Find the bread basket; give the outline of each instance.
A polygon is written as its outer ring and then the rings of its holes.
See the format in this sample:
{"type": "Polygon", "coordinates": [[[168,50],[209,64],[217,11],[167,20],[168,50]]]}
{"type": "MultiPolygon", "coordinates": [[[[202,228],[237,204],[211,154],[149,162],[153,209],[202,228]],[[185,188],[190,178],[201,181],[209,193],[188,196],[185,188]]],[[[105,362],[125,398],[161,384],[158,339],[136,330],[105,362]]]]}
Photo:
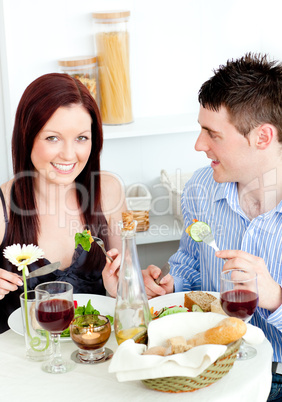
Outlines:
{"type": "Polygon", "coordinates": [[[239,339],[239,340],[230,344],[229,345],[225,353],[212,364],[198,376],[193,378],[191,377],[167,377],[151,379],[142,380],[143,384],[147,387],[154,390],[165,392],[175,393],[184,392],[192,392],[202,388],[204,388],[216,382],[226,375],[230,370],[235,362],[238,350],[243,339],[239,339]]]}

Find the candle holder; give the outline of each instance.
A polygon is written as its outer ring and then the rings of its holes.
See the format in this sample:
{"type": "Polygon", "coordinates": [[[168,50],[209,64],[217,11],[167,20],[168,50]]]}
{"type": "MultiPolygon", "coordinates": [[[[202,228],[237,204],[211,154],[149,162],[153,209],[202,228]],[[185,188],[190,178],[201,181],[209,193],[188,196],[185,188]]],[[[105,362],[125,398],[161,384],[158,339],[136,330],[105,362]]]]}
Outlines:
{"type": "Polygon", "coordinates": [[[72,322],[70,326],[70,335],[73,341],[79,348],[72,356],[73,360],[83,363],[91,363],[89,364],[98,363],[107,360],[112,357],[113,353],[112,351],[104,347],[108,340],[111,334],[111,325],[107,317],[102,315],[96,315],[85,315],[76,317],[72,322]]]}

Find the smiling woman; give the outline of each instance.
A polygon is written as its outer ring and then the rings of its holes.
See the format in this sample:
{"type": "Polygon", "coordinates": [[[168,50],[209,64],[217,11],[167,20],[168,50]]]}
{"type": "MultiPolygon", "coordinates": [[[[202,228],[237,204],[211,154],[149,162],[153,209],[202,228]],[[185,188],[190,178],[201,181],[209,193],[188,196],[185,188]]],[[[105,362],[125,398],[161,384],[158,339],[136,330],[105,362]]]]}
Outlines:
{"type": "Polygon", "coordinates": [[[72,183],[77,176],[82,172],[88,161],[91,151],[91,117],[85,108],[80,105],[74,105],[67,107],[59,107],[37,135],[34,142],[31,154],[31,159],[35,169],[39,172],[43,179],[55,183],[72,183]]]}
{"type": "MultiPolygon", "coordinates": [[[[4,247],[14,244],[37,244],[44,252],[46,258],[28,266],[31,271],[49,262],[61,261],[60,269],[50,274],[30,279],[27,284],[32,290],[38,283],[56,280],[68,282],[73,285],[75,293],[88,293],[105,294],[107,286],[117,278],[109,278],[103,283],[102,272],[106,262],[105,256],[95,243],[88,254],[79,246],[75,249],[75,233],[89,229],[93,235],[102,239],[107,250],[115,248],[110,252],[113,258],[118,254],[116,249],[120,250],[120,242],[116,224],[121,218],[121,211],[125,210],[125,201],[122,185],[114,175],[100,171],[100,158],[103,142],[102,124],[97,104],[85,86],[69,75],[53,73],[39,77],[27,87],[20,101],[16,115],[12,141],[12,152],[14,172],[14,178],[1,186],[0,223],[1,251],[4,247]]],[[[0,297],[6,296],[0,302],[0,332],[7,329],[7,318],[12,311],[19,306],[19,295],[22,291],[20,278],[10,263],[4,260],[0,264],[0,297]]]]}

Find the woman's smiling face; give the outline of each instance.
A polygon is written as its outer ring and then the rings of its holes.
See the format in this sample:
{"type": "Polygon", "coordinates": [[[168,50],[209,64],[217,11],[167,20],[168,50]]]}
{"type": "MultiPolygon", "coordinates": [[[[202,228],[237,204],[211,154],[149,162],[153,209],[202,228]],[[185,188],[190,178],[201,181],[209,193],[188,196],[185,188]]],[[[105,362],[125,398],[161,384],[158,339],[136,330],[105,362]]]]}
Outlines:
{"type": "Polygon", "coordinates": [[[35,168],[46,181],[56,184],[68,185],[74,182],[75,178],[79,175],[86,165],[90,155],[92,142],[91,139],[91,116],[83,106],[75,104],[67,107],[59,107],[47,122],[35,138],[31,154],[31,159],[35,168]]]}

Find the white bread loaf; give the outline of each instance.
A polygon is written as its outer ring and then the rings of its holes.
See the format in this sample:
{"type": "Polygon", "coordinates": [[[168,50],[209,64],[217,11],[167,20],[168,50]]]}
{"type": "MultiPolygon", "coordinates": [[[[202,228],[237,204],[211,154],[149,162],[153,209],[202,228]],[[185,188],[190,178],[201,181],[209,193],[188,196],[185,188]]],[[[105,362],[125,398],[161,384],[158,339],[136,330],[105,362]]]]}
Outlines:
{"type": "Polygon", "coordinates": [[[165,353],[167,355],[182,353],[190,349],[191,349],[192,346],[188,345],[184,337],[182,336],[177,336],[175,337],[169,338],[167,341],[167,345],[168,345],[167,349],[165,353]]]}
{"type": "Polygon", "coordinates": [[[207,344],[215,344],[226,345],[233,342],[238,340],[246,334],[247,328],[246,324],[241,320],[237,318],[233,317],[228,317],[219,322],[216,326],[209,329],[203,332],[197,334],[188,340],[186,341],[183,336],[179,336],[167,339],[167,343],[168,347],[160,346],[153,347],[149,349],[142,354],[155,354],[163,356],[184,352],[194,347],[207,344]]]}
{"type": "Polygon", "coordinates": [[[216,327],[213,327],[203,332],[197,334],[193,337],[187,340],[187,344],[193,347],[205,344],[217,344],[226,345],[232,342],[236,341],[246,334],[247,328],[246,324],[241,320],[237,318],[233,317],[228,317],[219,322],[216,327]]]}

